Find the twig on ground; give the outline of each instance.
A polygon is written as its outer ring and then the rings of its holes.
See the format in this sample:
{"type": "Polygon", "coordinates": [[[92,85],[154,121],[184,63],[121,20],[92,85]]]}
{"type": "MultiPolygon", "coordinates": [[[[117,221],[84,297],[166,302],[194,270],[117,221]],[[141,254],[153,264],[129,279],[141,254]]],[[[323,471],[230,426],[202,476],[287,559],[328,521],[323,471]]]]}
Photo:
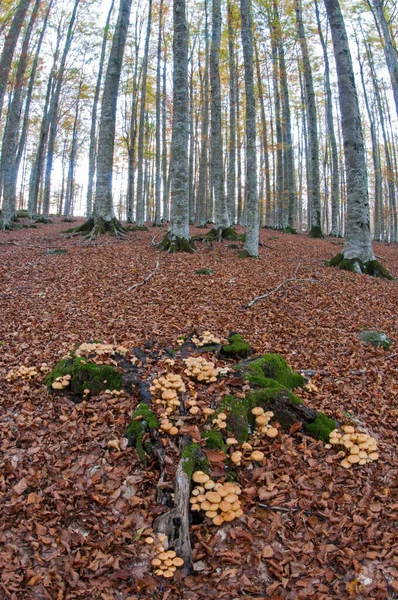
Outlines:
{"type": "Polygon", "coordinates": [[[155,274],[159,268],[159,263],[157,260],[155,269],[141,282],[133,285],[126,289],[125,291],[128,292],[138,287],[140,287],[146,284],[155,274]]]}
{"type": "Polygon", "coordinates": [[[45,246],[29,245],[25,245],[19,244],[13,241],[4,241],[6,242],[0,241],[0,245],[14,245],[23,248],[32,248],[36,249],[37,248],[46,250],[52,248],[43,247],[45,246]]]}
{"type": "Polygon", "coordinates": [[[396,358],[394,357],[398,356],[398,352],[394,353],[386,357],[386,360],[390,360],[392,358],[396,358]]]}
{"type": "Polygon", "coordinates": [[[230,279],[229,279],[227,283],[228,283],[230,284],[238,278],[238,276],[236,276],[234,277],[230,279]]]}
{"type": "MultiPolygon", "coordinates": [[[[252,306],[257,302],[266,298],[275,293],[287,283],[293,281],[300,282],[323,283],[318,280],[307,278],[299,278],[295,277],[288,278],[281,282],[277,287],[263,295],[256,297],[247,304],[244,308],[248,308],[252,306]]],[[[297,268],[296,271],[297,273],[297,268]]]]}
{"type": "Polygon", "coordinates": [[[157,246],[157,242],[155,241],[156,237],[156,235],[152,238],[151,243],[152,245],[156,247],[157,246]]]}
{"type": "MultiPolygon", "coordinates": [[[[273,506],[266,504],[259,503],[258,506],[265,509],[275,511],[286,513],[296,513],[300,511],[300,509],[298,508],[292,509],[286,508],[288,507],[273,506]]],[[[302,510],[303,514],[307,516],[314,516],[318,518],[319,520],[323,521],[327,521],[327,518],[320,514],[320,513],[310,510],[302,510]]]]}

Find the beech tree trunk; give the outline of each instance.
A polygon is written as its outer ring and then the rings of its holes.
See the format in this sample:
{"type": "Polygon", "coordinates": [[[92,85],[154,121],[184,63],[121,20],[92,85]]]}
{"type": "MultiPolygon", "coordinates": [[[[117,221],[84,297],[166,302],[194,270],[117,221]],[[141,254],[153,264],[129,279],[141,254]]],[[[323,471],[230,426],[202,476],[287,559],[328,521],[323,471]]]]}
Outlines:
{"type": "Polygon", "coordinates": [[[247,209],[246,214],[247,223],[246,234],[246,239],[244,248],[249,257],[258,257],[259,227],[257,178],[256,135],[256,109],[254,85],[253,64],[253,42],[252,31],[253,25],[250,0],[240,0],[241,9],[242,29],[242,41],[244,60],[246,101],[246,205],[247,209]]]}
{"type": "Polygon", "coordinates": [[[86,202],[86,217],[89,218],[92,212],[92,206],[94,181],[95,173],[97,146],[96,141],[97,119],[98,107],[105,59],[107,42],[111,15],[113,11],[114,4],[114,0],[112,0],[110,8],[108,13],[103,35],[98,74],[93,102],[91,118],[90,139],[89,155],[88,180],[86,202]]]}
{"type": "Polygon", "coordinates": [[[144,139],[145,127],[147,79],[148,61],[149,43],[151,26],[152,12],[152,0],[149,0],[146,38],[144,51],[142,73],[140,107],[139,129],[138,132],[137,174],[136,207],[136,223],[139,228],[144,226],[145,213],[143,181],[144,173],[144,139]]]}
{"type": "MultiPolygon", "coordinates": [[[[337,74],[342,131],[344,143],[345,166],[347,195],[347,220],[345,244],[342,253],[330,263],[348,267],[357,272],[373,272],[376,262],[371,243],[368,189],[367,175],[363,135],[360,112],[352,62],[345,25],[338,0],[324,0],[332,35],[337,74]]],[[[390,275],[386,269],[384,275],[390,275]]]]}
{"type": "Polygon", "coordinates": [[[235,41],[233,11],[232,1],[228,0],[227,4],[228,26],[228,40],[229,62],[229,135],[227,185],[227,200],[231,223],[234,224],[236,219],[236,78],[235,74],[236,69],[235,64],[235,41]]]}
{"type": "Polygon", "coordinates": [[[123,57],[129,23],[132,0],[120,0],[119,12],[106,72],[101,109],[98,146],[96,191],[94,209],[94,220],[97,231],[93,230],[93,234],[101,233],[104,229],[109,228],[115,221],[112,200],[112,179],[117,100],[123,57]]]}
{"type": "Polygon", "coordinates": [[[161,223],[161,50],[162,36],[163,10],[163,0],[160,0],[159,13],[158,45],[157,50],[156,86],[156,137],[155,160],[156,164],[155,181],[155,217],[154,222],[158,227],[161,223]]]}
{"type": "Polygon", "coordinates": [[[208,5],[207,0],[205,0],[205,65],[203,79],[202,120],[200,146],[200,152],[199,171],[197,195],[196,212],[196,221],[199,226],[206,226],[207,220],[207,201],[208,165],[208,141],[209,119],[209,52],[208,29],[208,5]]]}
{"type": "Polygon", "coordinates": [[[173,11],[174,34],[173,43],[173,113],[171,155],[171,213],[170,228],[162,243],[163,247],[171,252],[180,251],[193,251],[189,229],[189,194],[188,183],[189,173],[188,150],[189,126],[189,100],[188,77],[188,30],[186,18],[186,5],[185,0],[173,0],[173,11]]]}
{"type": "Polygon", "coordinates": [[[308,160],[309,172],[309,181],[310,189],[309,198],[311,205],[311,222],[310,237],[322,237],[321,220],[320,184],[319,163],[319,152],[318,133],[317,112],[315,95],[311,65],[302,16],[302,11],[301,0],[296,0],[296,18],[298,35],[301,49],[303,68],[305,99],[308,127],[309,161],[308,160]]]}
{"type": "Polygon", "coordinates": [[[8,111],[6,124],[4,129],[2,145],[0,169],[0,181],[3,187],[3,198],[2,225],[3,229],[10,227],[16,211],[16,188],[18,172],[17,158],[18,142],[18,134],[21,110],[22,106],[22,96],[25,73],[28,64],[29,54],[28,52],[30,40],[40,5],[40,0],[36,0],[25,34],[22,46],[16,74],[12,100],[8,111]]]}
{"type": "Polygon", "coordinates": [[[25,17],[30,4],[30,0],[21,0],[18,5],[10,26],[10,29],[5,37],[0,60],[0,118],[1,118],[4,100],[8,82],[9,75],[15,50],[25,17]]]}
{"type": "Polygon", "coordinates": [[[210,54],[210,74],[211,96],[211,177],[214,196],[215,212],[215,220],[214,229],[221,239],[223,230],[227,229],[230,225],[224,186],[223,148],[222,135],[222,111],[220,81],[219,62],[221,35],[221,0],[213,0],[213,9],[212,38],[210,54]]]}

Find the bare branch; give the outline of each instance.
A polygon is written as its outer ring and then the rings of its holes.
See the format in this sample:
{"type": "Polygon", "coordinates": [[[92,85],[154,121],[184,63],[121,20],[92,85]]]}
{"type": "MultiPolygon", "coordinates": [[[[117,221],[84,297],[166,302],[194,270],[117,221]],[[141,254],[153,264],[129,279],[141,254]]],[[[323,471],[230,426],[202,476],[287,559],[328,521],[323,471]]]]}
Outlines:
{"type": "Polygon", "coordinates": [[[299,278],[295,276],[300,266],[300,263],[296,268],[294,276],[286,279],[280,283],[277,287],[262,295],[256,297],[248,303],[249,304],[243,308],[248,308],[252,306],[257,302],[266,298],[275,293],[285,285],[290,282],[302,282],[319,283],[317,284],[323,283],[318,280],[307,278],[299,278]]]}
{"type": "Polygon", "coordinates": [[[142,286],[146,284],[155,274],[159,268],[159,262],[157,261],[155,269],[141,282],[133,285],[128,288],[124,291],[128,292],[134,289],[142,286]]]}

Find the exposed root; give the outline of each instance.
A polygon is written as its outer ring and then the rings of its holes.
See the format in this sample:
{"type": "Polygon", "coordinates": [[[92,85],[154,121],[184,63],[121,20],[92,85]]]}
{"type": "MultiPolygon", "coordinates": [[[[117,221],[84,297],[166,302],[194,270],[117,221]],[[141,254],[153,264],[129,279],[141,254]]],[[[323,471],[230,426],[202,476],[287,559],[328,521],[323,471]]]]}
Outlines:
{"type": "Polygon", "coordinates": [[[133,225],[126,228],[127,231],[149,231],[147,227],[144,225],[133,225]]]}
{"type": "Polygon", "coordinates": [[[63,233],[70,235],[67,237],[74,237],[80,235],[82,235],[90,240],[94,240],[98,237],[107,233],[110,235],[117,237],[125,237],[126,231],[127,231],[115,217],[110,221],[106,221],[101,217],[97,219],[91,217],[81,225],[75,228],[69,229],[63,233]]]}
{"type": "Polygon", "coordinates": [[[390,271],[377,260],[374,260],[363,262],[358,258],[346,259],[343,252],[336,255],[325,264],[328,266],[337,266],[339,269],[351,271],[360,274],[367,274],[376,277],[385,278],[392,281],[394,278],[390,271]]]}
{"type": "Polygon", "coordinates": [[[193,239],[189,239],[176,236],[169,231],[163,238],[161,242],[157,246],[159,249],[164,250],[170,253],[179,252],[184,252],[193,253],[195,250],[193,239]]]}

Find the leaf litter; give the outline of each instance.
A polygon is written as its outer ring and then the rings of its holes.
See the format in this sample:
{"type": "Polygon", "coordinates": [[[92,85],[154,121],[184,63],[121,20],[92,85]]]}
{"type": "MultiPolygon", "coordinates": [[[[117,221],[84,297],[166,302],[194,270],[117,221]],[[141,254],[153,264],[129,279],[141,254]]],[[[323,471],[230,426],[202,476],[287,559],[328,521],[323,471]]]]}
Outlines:
{"type": "MultiPolygon", "coordinates": [[[[59,219],[55,224],[20,232],[0,233],[0,240],[15,243],[1,245],[0,339],[1,427],[0,484],[0,598],[15,600],[88,598],[106,600],[234,598],[384,599],[398,597],[397,399],[398,395],[398,284],[324,267],[323,261],[336,253],[330,241],[261,231],[260,261],[237,260],[236,249],[226,243],[212,248],[198,244],[195,255],[159,253],[152,245],[150,232],[131,232],[125,242],[106,237],[96,242],[59,238],[65,226],[59,219]],[[61,357],[82,343],[95,340],[110,344],[144,348],[146,343],[176,347],[177,336],[206,329],[224,338],[232,331],[239,331],[257,352],[280,352],[293,368],[311,373],[311,383],[300,394],[310,406],[377,438],[381,460],[356,470],[344,471],[336,453],[295,429],[268,443],[265,464],[240,471],[244,517],[217,529],[194,523],[191,528],[194,568],[192,575],[164,580],[153,575],[150,565],[154,552],[142,541],[162,507],[157,506],[157,465],[151,463],[143,470],[134,450],[108,441],[120,441],[138,400],[133,394],[94,397],[76,405],[66,396],[49,396],[39,378],[6,380],[7,373],[22,366],[39,368],[44,362],[52,368],[61,357]],[[389,352],[361,343],[355,334],[364,328],[383,331],[396,342],[389,352]],[[254,297],[268,293],[294,274],[294,280],[250,308],[244,308],[254,297]],[[215,275],[201,278],[194,273],[205,264],[215,275]],[[45,248],[65,248],[67,254],[45,255],[45,248]],[[125,291],[144,280],[156,267],[156,273],[144,285],[125,291]]],[[[398,274],[398,252],[395,246],[374,245],[393,273],[398,274]]],[[[222,463],[215,462],[212,468],[222,472],[222,463]]],[[[211,393],[223,393],[215,384],[211,393]]]]}

